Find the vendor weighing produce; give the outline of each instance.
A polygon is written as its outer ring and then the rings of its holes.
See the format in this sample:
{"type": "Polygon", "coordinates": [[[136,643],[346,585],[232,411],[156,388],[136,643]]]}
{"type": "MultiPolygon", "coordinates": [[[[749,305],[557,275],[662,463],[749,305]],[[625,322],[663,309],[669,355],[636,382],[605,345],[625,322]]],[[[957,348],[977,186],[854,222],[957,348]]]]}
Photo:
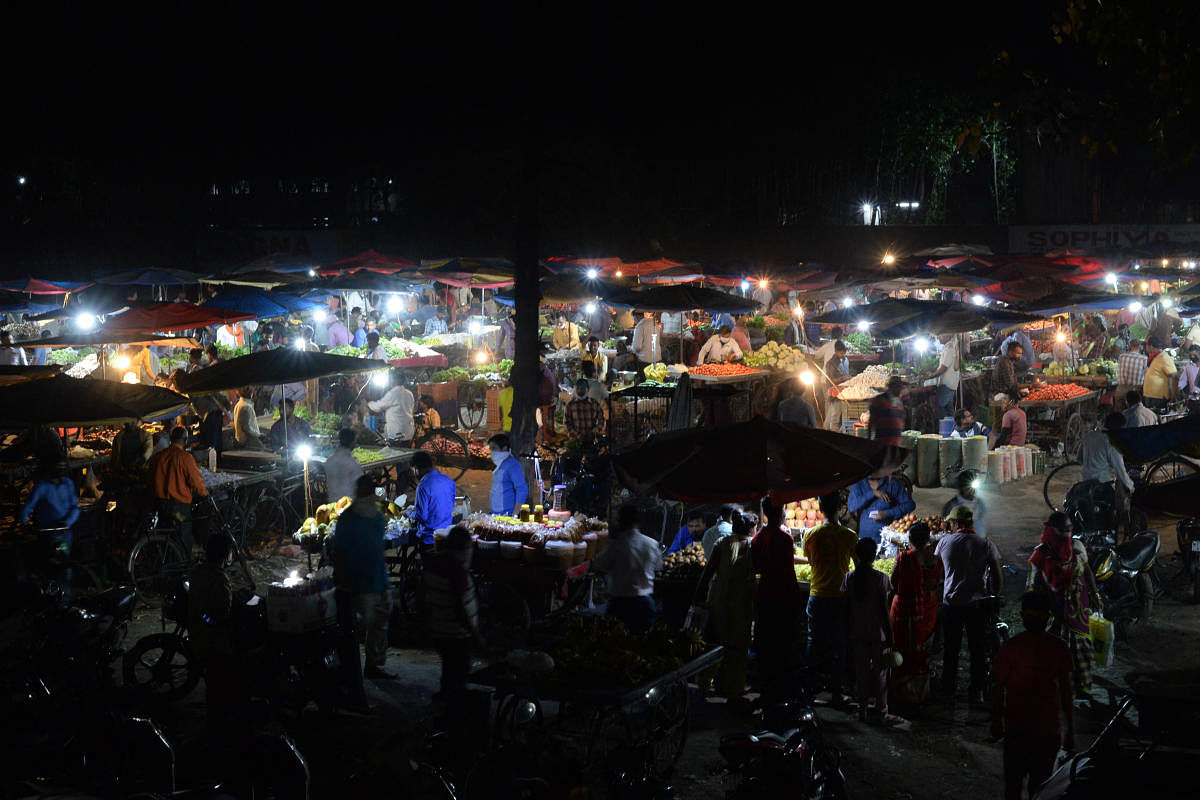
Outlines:
{"type": "Polygon", "coordinates": [[[901,482],[892,476],[881,478],[865,478],[851,487],[847,505],[849,511],[860,515],[859,519],[858,532],[860,538],[869,538],[878,543],[881,539],[881,531],[888,523],[903,517],[915,509],[915,503],[901,482]]]}

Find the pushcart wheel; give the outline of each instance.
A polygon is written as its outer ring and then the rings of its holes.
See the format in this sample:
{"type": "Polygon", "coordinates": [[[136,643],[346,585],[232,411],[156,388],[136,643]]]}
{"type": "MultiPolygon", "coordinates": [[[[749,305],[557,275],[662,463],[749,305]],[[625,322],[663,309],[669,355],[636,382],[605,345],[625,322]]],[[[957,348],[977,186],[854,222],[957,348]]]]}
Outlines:
{"type": "Polygon", "coordinates": [[[1166,456],[1153,463],[1147,471],[1146,479],[1149,484],[1160,483],[1193,474],[1200,471],[1195,464],[1177,456],[1166,456]]]}
{"type": "Polygon", "coordinates": [[[1073,460],[1077,459],[1085,429],[1083,418],[1078,412],[1074,412],[1068,419],[1063,430],[1063,444],[1066,457],[1073,460]]]}
{"type": "Polygon", "coordinates": [[[186,639],[173,634],[157,633],[142,638],[124,655],[122,673],[125,689],[164,703],[176,702],[187,696],[197,685],[201,676],[199,664],[193,657],[186,639]]]}
{"type": "Polygon", "coordinates": [[[1047,474],[1043,487],[1043,496],[1046,503],[1052,511],[1061,511],[1066,495],[1070,488],[1082,480],[1082,467],[1078,462],[1070,461],[1057,467],[1047,474]]]}
{"type": "Polygon", "coordinates": [[[435,465],[457,482],[471,466],[471,457],[467,441],[450,428],[435,428],[414,441],[414,448],[428,451],[432,454],[435,465]]]}
{"type": "Polygon", "coordinates": [[[650,734],[653,744],[653,759],[652,768],[656,777],[667,778],[680,757],[685,747],[689,731],[688,709],[689,699],[687,683],[684,679],[664,689],[666,696],[652,709],[650,734]]]}

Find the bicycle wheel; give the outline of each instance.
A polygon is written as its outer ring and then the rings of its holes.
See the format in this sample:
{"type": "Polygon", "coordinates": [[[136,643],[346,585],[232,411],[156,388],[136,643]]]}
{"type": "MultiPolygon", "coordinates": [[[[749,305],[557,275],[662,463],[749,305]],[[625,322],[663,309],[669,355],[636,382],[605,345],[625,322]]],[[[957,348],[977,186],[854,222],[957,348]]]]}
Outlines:
{"type": "Polygon", "coordinates": [[[1057,467],[1047,474],[1043,487],[1043,498],[1052,511],[1060,511],[1069,489],[1076,484],[1082,481],[1082,467],[1078,462],[1070,461],[1057,467]]]}
{"type": "Polygon", "coordinates": [[[170,703],[184,699],[197,685],[201,676],[199,664],[194,658],[186,640],[176,634],[156,633],[142,638],[124,655],[122,673],[124,685],[129,690],[158,702],[170,703]]]}
{"type": "Polygon", "coordinates": [[[150,605],[156,605],[186,576],[190,566],[190,560],[183,547],[171,534],[154,533],[143,537],[132,547],[128,563],[128,572],[139,600],[150,605]]]}
{"type": "Polygon", "coordinates": [[[233,538],[239,549],[245,545],[245,536],[247,528],[247,520],[246,513],[235,500],[229,498],[216,502],[217,519],[213,521],[213,531],[219,529],[233,538]]]}
{"type": "Polygon", "coordinates": [[[1148,469],[1146,473],[1146,481],[1151,484],[1164,482],[1196,473],[1200,469],[1193,463],[1177,456],[1166,456],[1154,462],[1148,469]]]}
{"type": "Polygon", "coordinates": [[[468,443],[453,430],[446,428],[435,428],[414,441],[414,448],[429,451],[432,455],[436,466],[457,482],[471,466],[471,458],[468,443]]]}
{"type": "Polygon", "coordinates": [[[284,537],[286,525],[286,517],[282,499],[277,491],[272,488],[264,491],[248,505],[246,516],[246,528],[254,542],[265,542],[284,537]]]}
{"type": "Polygon", "coordinates": [[[651,711],[652,768],[656,777],[667,778],[684,751],[689,732],[688,708],[689,704],[688,686],[685,679],[668,687],[659,688],[667,694],[651,711]]]}

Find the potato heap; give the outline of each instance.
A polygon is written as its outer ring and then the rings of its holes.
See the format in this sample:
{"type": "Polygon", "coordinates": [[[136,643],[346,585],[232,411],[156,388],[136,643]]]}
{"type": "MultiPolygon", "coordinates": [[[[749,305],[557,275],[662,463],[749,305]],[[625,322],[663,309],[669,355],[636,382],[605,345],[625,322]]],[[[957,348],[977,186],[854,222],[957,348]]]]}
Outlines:
{"type": "Polygon", "coordinates": [[[663,569],[658,580],[668,582],[693,583],[698,580],[706,565],[706,559],[702,546],[697,541],[664,557],[663,562],[663,569]]]}

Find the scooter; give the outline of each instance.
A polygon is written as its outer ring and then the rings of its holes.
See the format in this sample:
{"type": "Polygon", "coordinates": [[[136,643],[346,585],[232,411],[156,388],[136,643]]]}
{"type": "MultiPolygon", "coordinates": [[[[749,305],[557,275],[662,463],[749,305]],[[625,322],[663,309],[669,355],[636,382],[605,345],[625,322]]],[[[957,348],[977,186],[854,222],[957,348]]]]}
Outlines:
{"type": "Polygon", "coordinates": [[[1118,545],[1110,531],[1080,536],[1086,547],[1089,561],[1105,604],[1105,616],[1116,623],[1120,635],[1127,633],[1129,624],[1134,620],[1147,621],[1152,613],[1155,587],[1151,571],[1157,559],[1161,544],[1158,532],[1150,531],[1138,535],[1118,545]]]}

